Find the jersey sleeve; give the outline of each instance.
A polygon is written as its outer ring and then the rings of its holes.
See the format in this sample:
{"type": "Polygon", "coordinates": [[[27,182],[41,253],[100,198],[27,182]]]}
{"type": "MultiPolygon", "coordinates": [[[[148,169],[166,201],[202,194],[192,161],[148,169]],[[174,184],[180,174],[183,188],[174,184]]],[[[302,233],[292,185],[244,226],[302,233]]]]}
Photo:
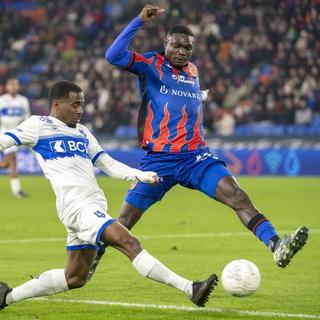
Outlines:
{"type": "Polygon", "coordinates": [[[29,147],[33,147],[37,142],[39,138],[39,118],[36,116],[31,116],[31,117],[21,123],[17,128],[16,128],[3,133],[10,137],[15,141],[16,145],[24,145],[29,147]]]}
{"type": "Polygon", "coordinates": [[[141,74],[145,72],[152,64],[155,58],[155,52],[149,52],[142,54],[137,53],[132,51],[132,55],[131,60],[126,69],[131,72],[135,74],[141,74]]]}
{"type": "Polygon", "coordinates": [[[105,57],[107,61],[114,65],[125,68],[127,67],[131,60],[132,54],[128,49],[130,43],[137,32],[143,25],[143,21],[138,16],[130,22],[126,28],[121,32],[108,49],[105,54],[105,57]]]}
{"type": "Polygon", "coordinates": [[[143,26],[143,22],[139,16],[130,22],[128,26],[124,29],[114,41],[105,53],[105,57],[108,62],[112,64],[125,69],[131,72],[136,74],[143,73],[146,68],[151,64],[154,58],[148,58],[149,53],[144,54],[140,54],[135,52],[128,49],[129,45],[139,29],[143,26]]]}

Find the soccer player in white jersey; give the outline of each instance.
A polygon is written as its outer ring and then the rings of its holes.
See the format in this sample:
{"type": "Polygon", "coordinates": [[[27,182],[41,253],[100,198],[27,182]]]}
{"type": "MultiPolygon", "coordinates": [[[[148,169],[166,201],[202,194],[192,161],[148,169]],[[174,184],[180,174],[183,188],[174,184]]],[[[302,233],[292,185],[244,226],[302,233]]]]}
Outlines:
{"type": "MultiPolygon", "coordinates": [[[[3,133],[7,131],[15,128],[23,121],[27,119],[30,115],[30,108],[28,99],[25,96],[18,94],[20,87],[18,79],[14,78],[9,78],[6,83],[6,91],[8,92],[0,96],[0,133],[3,133]]],[[[10,180],[11,187],[12,193],[15,197],[21,198],[27,196],[27,194],[21,190],[21,184],[17,174],[16,163],[16,153],[18,149],[17,145],[12,147],[5,150],[2,161],[0,163],[0,168],[8,168],[11,179],[10,180]]]]}
{"type": "Polygon", "coordinates": [[[181,277],[170,270],[159,261],[142,248],[139,242],[127,229],[108,214],[106,198],[97,183],[94,173],[94,165],[100,168],[111,177],[126,180],[137,180],[145,183],[158,184],[158,176],[153,172],[144,172],[127,166],[115,160],[106,154],[93,135],[89,132],[87,128],[79,123],[83,111],[84,95],[80,87],[70,81],[59,81],[50,89],[49,96],[51,104],[51,112],[49,117],[32,116],[17,127],[0,135],[0,150],[21,144],[30,147],[40,164],[46,177],[50,182],[57,198],[56,204],[59,218],[67,230],[67,263],[65,269],[55,269],[44,272],[39,276],[15,288],[10,288],[5,282],[0,282],[0,309],[22,300],[34,297],[49,295],[84,286],[98,249],[107,243],[120,251],[130,259],[134,268],[142,275],[149,278],[172,286],[183,292],[198,306],[204,306],[210,294],[217,282],[217,276],[213,273],[207,280],[193,282],[181,277]]]}

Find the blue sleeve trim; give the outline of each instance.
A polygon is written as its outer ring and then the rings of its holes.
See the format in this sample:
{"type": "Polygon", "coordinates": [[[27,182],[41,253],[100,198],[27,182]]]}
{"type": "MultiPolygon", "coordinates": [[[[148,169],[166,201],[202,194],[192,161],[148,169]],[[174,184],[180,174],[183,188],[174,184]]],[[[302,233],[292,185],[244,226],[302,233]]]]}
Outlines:
{"type": "Polygon", "coordinates": [[[71,251],[76,250],[90,249],[95,250],[99,250],[99,247],[95,245],[89,244],[84,244],[80,245],[75,245],[67,246],[67,250],[71,251]]]}
{"type": "Polygon", "coordinates": [[[103,245],[103,244],[100,239],[101,237],[101,235],[108,226],[117,221],[116,219],[111,219],[107,221],[100,227],[100,228],[97,234],[96,239],[96,243],[98,247],[102,247],[103,245]]]}
{"type": "Polygon", "coordinates": [[[10,132],[5,132],[4,134],[8,135],[9,136],[15,141],[18,146],[22,144],[20,140],[17,136],[10,132]]]}
{"type": "Polygon", "coordinates": [[[93,166],[94,165],[95,165],[96,162],[100,156],[101,155],[105,153],[104,151],[101,151],[97,153],[92,159],[93,166]]]}

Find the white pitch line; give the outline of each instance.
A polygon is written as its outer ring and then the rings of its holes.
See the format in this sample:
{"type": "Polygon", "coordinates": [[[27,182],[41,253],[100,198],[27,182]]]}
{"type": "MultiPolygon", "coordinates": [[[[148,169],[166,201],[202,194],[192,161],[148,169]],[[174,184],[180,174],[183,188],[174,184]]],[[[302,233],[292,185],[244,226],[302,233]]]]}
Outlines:
{"type": "Polygon", "coordinates": [[[133,307],[138,308],[157,309],[174,310],[178,311],[195,312],[205,312],[223,314],[234,314],[250,316],[261,316],[277,318],[285,318],[316,319],[320,319],[320,315],[306,314],[288,313],[272,312],[268,312],[245,310],[232,309],[222,308],[216,308],[208,307],[204,308],[183,306],[167,305],[150,304],[132,303],[113,301],[86,300],[67,299],[48,298],[36,298],[28,301],[36,300],[53,302],[72,303],[77,303],[86,304],[101,305],[118,306],[127,308],[131,308],[133,307]]]}
{"type": "MultiPolygon", "coordinates": [[[[229,232],[207,233],[198,233],[182,234],[176,233],[178,234],[171,234],[149,235],[134,235],[139,239],[153,239],[174,238],[197,238],[218,237],[224,237],[245,236],[252,236],[252,233],[248,231],[243,231],[245,232],[229,232]]],[[[320,233],[320,229],[311,229],[310,232],[311,234],[320,233]]],[[[279,233],[281,234],[290,233],[294,230],[280,230],[279,233]]]]}
{"type": "MultiPolygon", "coordinates": [[[[134,235],[139,239],[143,240],[162,239],[188,238],[192,239],[193,238],[203,238],[226,237],[249,236],[253,235],[248,231],[243,232],[228,232],[206,233],[202,233],[172,234],[147,235],[134,235]]],[[[61,242],[67,240],[64,238],[31,238],[29,239],[16,239],[0,240],[0,244],[16,244],[31,243],[52,242],[61,242]]],[[[311,229],[310,232],[312,234],[320,234],[320,229],[311,229]]],[[[293,230],[280,230],[279,232],[280,234],[289,233],[293,230]]]]}
{"type": "Polygon", "coordinates": [[[25,238],[27,239],[20,239],[12,240],[14,239],[4,240],[0,240],[0,244],[7,244],[30,243],[50,242],[55,242],[66,241],[66,238],[30,238],[31,239],[25,238]]]}

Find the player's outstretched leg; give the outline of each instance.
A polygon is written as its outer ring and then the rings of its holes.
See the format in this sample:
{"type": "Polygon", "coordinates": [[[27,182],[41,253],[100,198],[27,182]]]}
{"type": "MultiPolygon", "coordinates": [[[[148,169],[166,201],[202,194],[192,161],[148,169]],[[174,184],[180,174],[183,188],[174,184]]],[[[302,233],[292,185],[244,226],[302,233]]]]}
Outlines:
{"type": "Polygon", "coordinates": [[[301,250],[306,243],[308,236],[309,229],[304,226],[300,227],[294,232],[289,235],[286,235],[277,242],[273,255],[275,261],[278,266],[283,268],[287,266],[290,262],[294,255],[300,250],[301,250]]]}
{"type": "Polygon", "coordinates": [[[12,287],[11,289],[6,283],[2,282],[0,282],[0,310],[4,309],[7,305],[6,300],[7,295],[12,291],[12,287]]]}
{"type": "Polygon", "coordinates": [[[271,249],[276,264],[281,267],[286,267],[290,262],[293,257],[305,244],[308,237],[308,228],[304,226],[297,229],[296,231],[289,235],[285,235],[282,239],[279,238],[275,229],[269,220],[254,206],[246,193],[242,190],[234,177],[226,176],[219,181],[215,196],[218,201],[234,209],[243,224],[257,236],[265,245],[271,249]]]}
{"type": "Polygon", "coordinates": [[[215,288],[213,287],[218,285],[218,279],[217,275],[213,274],[206,280],[202,281],[197,281],[193,282],[192,287],[193,288],[192,293],[191,301],[200,307],[204,307],[206,302],[207,302],[211,293],[214,289],[215,288]]]}
{"type": "Polygon", "coordinates": [[[201,307],[204,307],[209,298],[211,293],[216,285],[217,285],[218,279],[217,275],[213,274],[207,279],[203,281],[195,281],[193,282],[180,276],[169,269],[165,266],[158,260],[149,254],[146,250],[142,250],[134,259],[132,263],[134,267],[139,273],[148,278],[174,287],[184,293],[190,298],[192,302],[201,307]]]}
{"type": "Polygon", "coordinates": [[[185,294],[196,304],[200,306],[204,306],[217,282],[217,276],[213,275],[204,281],[193,282],[178,275],[168,268],[142,248],[138,240],[132,236],[130,232],[124,226],[118,222],[114,222],[101,234],[101,238],[100,240],[119,250],[130,259],[135,270],[143,276],[158,282],[172,286],[185,294]]]}
{"type": "Polygon", "coordinates": [[[67,250],[67,263],[65,269],[54,269],[46,271],[38,276],[18,286],[11,289],[7,284],[0,282],[0,309],[2,309],[8,305],[27,299],[36,297],[52,295],[65,291],[85,286],[88,273],[93,262],[96,252],[92,249],[82,249],[80,250],[67,250]]]}
{"type": "Polygon", "coordinates": [[[39,276],[28,281],[19,286],[14,288],[10,288],[6,283],[0,282],[0,309],[2,309],[8,305],[30,298],[49,295],[69,290],[68,285],[66,281],[65,274],[63,269],[53,269],[43,273],[39,276]]]}

